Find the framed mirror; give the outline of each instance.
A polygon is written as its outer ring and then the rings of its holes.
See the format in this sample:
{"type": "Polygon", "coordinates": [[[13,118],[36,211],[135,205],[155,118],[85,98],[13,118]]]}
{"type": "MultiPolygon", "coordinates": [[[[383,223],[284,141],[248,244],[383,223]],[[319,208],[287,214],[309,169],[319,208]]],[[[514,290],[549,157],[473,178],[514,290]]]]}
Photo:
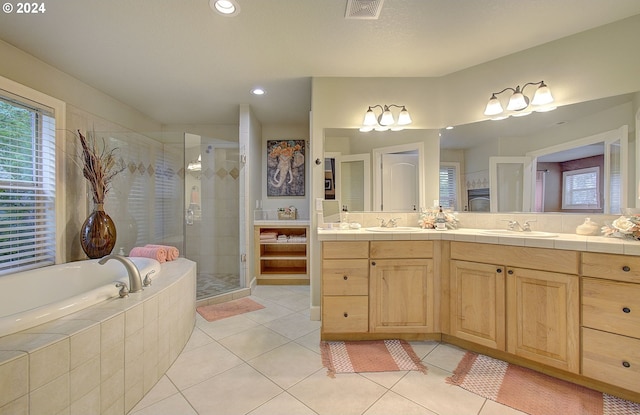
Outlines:
{"type": "Polygon", "coordinates": [[[634,203],[636,195],[635,180],[635,118],[639,93],[631,93],[562,107],[554,111],[496,121],[489,120],[458,126],[450,130],[441,130],[440,158],[442,162],[459,162],[461,167],[462,209],[472,211],[517,212],[523,211],[581,213],[618,213],[620,209],[634,203]],[[562,204],[564,184],[562,178],[563,172],[579,170],[595,164],[600,165],[601,183],[597,191],[601,206],[583,204],[584,209],[562,204]]]}
{"type": "MultiPolygon", "coordinates": [[[[356,129],[325,129],[324,147],[325,165],[325,175],[332,174],[335,185],[335,198],[341,200],[342,207],[349,211],[386,211],[405,212],[418,211],[421,207],[432,206],[426,201],[438,199],[439,179],[439,140],[437,130],[411,130],[361,133],[356,129]]],[[[325,200],[328,195],[325,188],[325,200]]]]}

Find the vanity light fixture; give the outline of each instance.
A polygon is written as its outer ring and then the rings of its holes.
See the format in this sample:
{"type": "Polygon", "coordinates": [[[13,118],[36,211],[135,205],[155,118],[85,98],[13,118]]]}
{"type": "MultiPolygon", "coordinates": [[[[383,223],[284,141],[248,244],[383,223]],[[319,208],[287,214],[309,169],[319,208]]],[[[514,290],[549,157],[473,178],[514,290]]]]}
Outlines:
{"type": "Polygon", "coordinates": [[[405,128],[404,126],[411,124],[412,120],[409,113],[404,105],[389,104],[391,105],[377,105],[369,106],[364,117],[362,126],[360,129],[361,132],[368,132],[373,130],[380,131],[385,131],[389,130],[394,131],[399,131],[405,128]],[[396,120],[391,110],[393,107],[401,109],[396,120]],[[373,108],[379,108],[383,111],[378,115],[374,112],[373,108]]]}
{"type": "Polygon", "coordinates": [[[239,5],[236,0],[209,0],[209,4],[211,9],[222,15],[227,16],[236,16],[240,11],[239,5]]]}
{"type": "MultiPolygon", "coordinates": [[[[483,115],[492,116],[502,114],[504,110],[497,96],[507,91],[513,91],[506,108],[507,110],[516,112],[521,111],[529,107],[529,103],[533,106],[543,106],[549,104],[554,101],[553,97],[549,88],[543,81],[526,83],[522,88],[519,85],[515,88],[507,87],[501,91],[492,93],[490,100],[488,102],[483,115]],[[532,98],[531,101],[524,93],[525,88],[530,85],[539,85],[532,98]]],[[[550,110],[550,108],[540,108],[540,110],[550,110]]],[[[523,116],[530,112],[521,113],[523,116]]]]}

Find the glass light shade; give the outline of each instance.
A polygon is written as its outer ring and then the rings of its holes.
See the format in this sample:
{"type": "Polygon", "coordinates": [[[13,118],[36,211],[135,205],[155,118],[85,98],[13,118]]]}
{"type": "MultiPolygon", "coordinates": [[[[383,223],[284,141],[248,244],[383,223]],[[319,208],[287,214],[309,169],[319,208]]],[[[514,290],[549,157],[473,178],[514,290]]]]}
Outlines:
{"type": "Polygon", "coordinates": [[[388,126],[394,124],[395,121],[391,112],[387,107],[384,112],[382,114],[380,118],[380,125],[384,126],[388,126]]]}
{"type": "Polygon", "coordinates": [[[364,120],[363,121],[363,125],[366,126],[373,126],[377,125],[377,118],[375,114],[371,108],[369,108],[365,114],[364,120]]]}
{"type": "Polygon", "coordinates": [[[521,92],[517,91],[511,97],[507,106],[507,110],[512,111],[517,111],[522,110],[527,107],[529,102],[527,97],[524,96],[521,92]]]}
{"type": "Polygon", "coordinates": [[[234,13],[236,10],[236,6],[232,1],[226,0],[217,0],[215,1],[214,1],[213,5],[217,11],[223,14],[229,15],[234,13]]]}
{"type": "Polygon", "coordinates": [[[543,105],[548,104],[554,101],[554,100],[549,88],[543,83],[536,91],[532,101],[532,105],[543,105]]]}
{"type": "Polygon", "coordinates": [[[503,110],[502,106],[500,102],[495,95],[492,95],[492,96],[487,104],[484,114],[488,116],[497,115],[503,112],[503,110]]]}
{"type": "Polygon", "coordinates": [[[404,127],[399,125],[396,125],[392,127],[389,129],[392,131],[400,131],[404,130],[404,127]]]}
{"type": "Polygon", "coordinates": [[[403,107],[403,108],[399,114],[398,117],[397,125],[403,126],[404,125],[408,125],[412,123],[412,120],[408,111],[403,107]]]}
{"type": "Polygon", "coordinates": [[[359,128],[360,133],[361,132],[369,132],[373,130],[375,128],[372,126],[363,126],[359,128]]]}

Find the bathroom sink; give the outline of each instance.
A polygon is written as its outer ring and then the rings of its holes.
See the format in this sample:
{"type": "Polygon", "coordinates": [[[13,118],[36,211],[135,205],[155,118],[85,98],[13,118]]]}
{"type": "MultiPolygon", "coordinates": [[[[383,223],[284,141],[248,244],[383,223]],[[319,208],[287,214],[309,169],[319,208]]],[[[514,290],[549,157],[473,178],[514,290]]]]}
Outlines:
{"type": "Polygon", "coordinates": [[[546,238],[551,238],[559,236],[554,233],[545,232],[541,231],[515,231],[504,229],[490,229],[488,230],[480,230],[477,232],[484,235],[501,236],[509,236],[527,238],[527,237],[546,238]]]}
{"type": "Polygon", "coordinates": [[[368,231],[375,232],[400,232],[404,233],[411,232],[417,232],[421,231],[421,228],[415,227],[370,227],[365,229],[368,231]]]}

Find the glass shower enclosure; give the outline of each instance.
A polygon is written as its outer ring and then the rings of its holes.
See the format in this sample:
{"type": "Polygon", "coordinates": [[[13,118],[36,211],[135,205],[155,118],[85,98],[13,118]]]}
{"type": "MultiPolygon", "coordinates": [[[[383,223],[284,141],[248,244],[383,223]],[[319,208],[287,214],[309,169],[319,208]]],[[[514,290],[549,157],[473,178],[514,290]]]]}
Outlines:
{"type": "Polygon", "coordinates": [[[185,226],[184,257],[197,262],[197,300],[202,300],[243,288],[240,263],[240,195],[241,167],[239,163],[239,147],[238,143],[191,134],[185,134],[185,185],[184,206],[185,216],[183,221],[185,226]]]}

